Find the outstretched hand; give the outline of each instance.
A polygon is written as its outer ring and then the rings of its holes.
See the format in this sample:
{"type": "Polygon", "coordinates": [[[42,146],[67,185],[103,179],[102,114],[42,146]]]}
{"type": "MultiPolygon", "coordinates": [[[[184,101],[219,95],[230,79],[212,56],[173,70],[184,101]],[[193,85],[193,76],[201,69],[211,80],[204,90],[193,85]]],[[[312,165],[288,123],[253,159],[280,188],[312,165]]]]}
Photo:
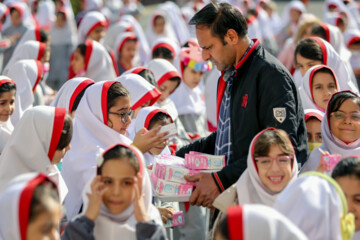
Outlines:
{"type": "Polygon", "coordinates": [[[162,138],[164,137],[169,133],[167,132],[163,132],[165,133],[158,134],[161,128],[161,126],[159,126],[155,128],[148,131],[144,128],[138,131],[135,136],[133,141],[133,145],[134,145],[143,153],[145,153],[162,142],[166,140],[162,138]]]}

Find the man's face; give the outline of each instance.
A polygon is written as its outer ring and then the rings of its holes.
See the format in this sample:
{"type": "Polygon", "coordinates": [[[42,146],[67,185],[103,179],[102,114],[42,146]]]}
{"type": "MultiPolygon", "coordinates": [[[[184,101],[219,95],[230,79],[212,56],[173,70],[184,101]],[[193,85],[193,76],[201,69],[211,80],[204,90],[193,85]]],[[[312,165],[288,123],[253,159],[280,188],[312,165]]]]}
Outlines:
{"type": "Polygon", "coordinates": [[[217,67],[219,71],[230,69],[234,64],[236,60],[236,50],[232,45],[228,44],[227,38],[225,35],[224,40],[226,44],[224,45],[222,41],[219,37],[213,36],[211,32],[211,29],[204,25],[200,25],[196,27],[196,33],[199,44],[202,49],[202,56],[205,61],[211,60],[213,64],[217,67]]]}

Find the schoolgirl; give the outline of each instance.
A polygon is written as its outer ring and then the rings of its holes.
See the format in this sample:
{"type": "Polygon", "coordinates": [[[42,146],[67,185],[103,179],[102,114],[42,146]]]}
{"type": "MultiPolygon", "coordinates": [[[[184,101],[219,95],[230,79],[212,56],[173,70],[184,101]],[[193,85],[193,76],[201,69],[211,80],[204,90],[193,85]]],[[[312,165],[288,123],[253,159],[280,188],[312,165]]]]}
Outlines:
{"type": "Polygon", "coordinates": [[[45,106],[38,106],[31,109],[27,110],[10,137],[1,155],[0,160],[1,171],[0,172],[0,189],[3,190],[11,179],[21,174],[31,172],[42,172],[54,180],[58,184],[59,188],[61,203],[64,199],[67,192],[66,186],[56,166],[61,160],[70,148],[70,143],[72,136],[72,121],[70,116],[66,115],[66,108],[57,108],[45,106]]]}
{"type": "Polygon", "coordinates": [[[269,239],[276,240],[282,239],[305,240],[308,238],[297,227],[284,216],[272,208],[268,206],[253,204],[247,204],[245,205],[235,206],[227,208],[227,216],[221,222],[214,231],[214,240],[234,240],[269,239]]]}
{"type": "Polygon", "coordinates": [[[0,210],[3,215],[0,219],[0,239],[7,239],[19,240],[24,239],[31,240],[44,239],[49,239],[60,240],[59,225],[61,217],[61,206],[59,202],[59,197],[56,184],[52,180],[42,173],[27,173],[19,176],[15,179],[12,182],[0,196],[0,210]]]}
{"type": "Polygon", "coordinates": [[[130,69],[135,65],[137,65],[136,61],[140,60],[138,55],[137,57],[138,47],[138,41],[136,35],[133,33],[124,33],[119,35],[116,41],[115,46],[114,53],[115,51],[115,57],[117,64],[119,72],[119,75],[130,69]]]}
{"type": "Polygon", "coordinates": [[[345,42],[347,47],[351,52],[350,64],[359,83],[360,79],[360,31],[358,30],[348,30],[344,35],[345,42]]]}
{"type": "Polygon", "coordinates": [[[8,140],[14,128],[10,120],[10,116],[13,114],[15,106],[16,85],[14,81],[9,78],[5,76],[0,76],[0,155],[4,148],[4,147],[8,140]]]}
{"type": "Polygon", "coordinates": [[[314,171],[318,168],[323,150],[333,154],[339,154],[344,158],[353,155],[359,155],[360,153],[360,111],[360,98],[354,93],[347,91],[334,93],[329,102],[323,120],[321,124],[322,144],[321,146],[313,150],[309,158],[301,171],[303,172],[310,171],[314,171]]]}
{"type": "Polygon", "coordinates": [[[40,61],[34,60],[20,60],[10,67],[7,76],[15,82],[17,86],[17,92],[15,100],[15,108],[14,112],[11,116],[11,123],[15,126],[22,116],[27,109],[31,108],[35,100],[34,95],[38,89],[38,85],[42,77],[43,73],[42,65],[40,61]]]}
{"type": "Polygon", "coordinates": [[[125,144],[117,144],[109,148],[97,158],[97,162],[96,177],[91,180],[84,189],[83,195],[84,207],[81,215],[66,226],[62,239],[118,239],[120,235],[124,239],[165,239],[165,237],[158,210],[151,204],[152,198],[150,179],[145,170],[144,162],[139,152],[134,148],[125,144]]]}
{"type": "Polygon", "coordinates": [[[151,53],[152,51],[151,58],[152,59],[161,58],[167,60],[175,66],[179,66],[179,61],[178,57],[180,50],[180,48],[178,42],[173,40],[169,38],[159,38],[153,43],[151,53]]]}
{"type": "Polygon", "coordinates": [[[82,200],[79,194],[85,186],[85,184],[95,175],[96,157],[100,149],[106,149],[111,146],[118,143],[134,144],[143,152],[147,152],[152,146],[158,144],[167,133],[160,134],[156,135],[160,128],[151,131],[145,134],[145,128],[135,136],[133,142],[125,136],[127,129],[131,122],[132,115],[130,94],[120,82],[114,81],[103,81],[94,84],[87,89],[78,106],[74,119],[74,135],[71,143],[73,147],[64,158],[61,172],[69,189],[65,204],[68,219],[71,219],[80,212],[82,204],[82,200]]]}
{"type": "Polygon", "coordinates": [[[177,41],[177,38],[175,33],[172,27],[171,22],[166,13],[160,10],[156,10],[152,15],[150,19],[148,27],[146,30],[146,36],[148,41],[150,45],[152,45],[160,38],[168,38],[172,40],[173,41],[177,41]]]}
{"type": "Polygon", "coordinates": [[[305,109],[304,111],[305,115],[305,119],[307,132],[309,149],[310,152],[321,145],[322,143],[321,127],[321,123],[323,119],[324,113],[316,109],[305,109]]]}
{"type": "Polygon", "coordinates": [[[68,114],[70,114],[73,118],[76,110],[80,102],[80,101],[88,87],[95,83],[94,81],[88,78],[80,77],[76,77],[78,78],[69,79],[61,88],[57,93],[51,104],[51,106],[58,107],[62,107],[66,108],[68,114]]]}
{"type": "Polygon", "coordinates": [[[75,77],[87,77],[92,79],[97,82],[99,81],[113,79],[116,77],[115,67],[111,58],[109,54],[103,46],[99,43],[95,41],[91,40],[86,40],[85,43],[79,44],[74,52],[71,60],[71,64],[69,70],[69,79],[75,77]]]}
{"type": "Polygon", "coordinates": [[[329,176],[316,172],[310,172],[304,174],[286,188],[278,197],[274,205],[275,210],[279,211],[301,230],[309,239],[344,239],[351,239],[355,229],[354,220],[354,216],[348,212],[348,206],[343,192],[338,184],[329,176]]]}
{"type": "Polygon", "coordinates": [[[105,17],[102,13],[95,11],[90,11],[84,16],[79,25],[78,32],[78,44],[83,43],[84,43],[86,39],[90,39],[95,41],[98,42],[104,37],[106,30],[107,26],[107,22],[105,17]]]}
{"type": "Polygon", "coordinates": [[[333,48],[330,43],[320,38],[316,37],[312,37],[299,41],[295,50],[295,64],[297,69],[294,74],[294,80],[298,87],[301,83],[301,77],[299,76],[304,76],[307,70],[313,66],[322,64],[328,66],[333,70],[337,77],[340,89],[343,90],[350,90],[356,93],[359,92],[356,81],[352,77],[350,73],[351,69],[348,69],[347,67],[340,57],[333,48]]]}
{"type": "Polygon", "coordinates": [[[331,95],[340,90],[338,82],[336,76],[334,72],[330,67],[323,65],[316,65],[312,67],[306,72],[299,88],[299,92],[302,103],[304,109],[317,109],[324,112],[331,97],[331,95]]]}

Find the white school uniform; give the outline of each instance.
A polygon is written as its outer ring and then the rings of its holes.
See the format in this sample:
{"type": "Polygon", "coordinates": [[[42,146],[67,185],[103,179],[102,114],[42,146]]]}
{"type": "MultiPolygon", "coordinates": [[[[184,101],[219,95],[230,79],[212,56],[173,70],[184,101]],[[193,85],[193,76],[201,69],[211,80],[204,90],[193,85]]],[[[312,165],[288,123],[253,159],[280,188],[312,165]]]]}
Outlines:
{"type": "Polygon", "coordinates": [[[36,60],[20,60],[10,67],[7,76],[13,80],[16,83],[17,87],[15,102],[15,108],[14,112],[11,116],[11,123],[15,126],[22,116],[27,109],[31,108],[34,101],[34,93],[41,79],[43,72],[41,62],[36,60]]]}
{"type": "Polygon", "coordinates": [[[94,84],[88,88],[80,102],[74,118],[74,128],[73,137],[71,143],[72,148],[68,152],[64,158],[61,173],[69,189],[69,192],[65,201],[65,205],[68,219],[71,219],[78,214],[82,203],[80,194],[84,188],[86,183],[96,174],[96,159],[99,149],[106,149],[114,144],[121,143],[131,144],[131,140],[107,126],[107,92],[111,86],[116,81],[103,81],[94,84]]]}
{"type": "MultiPolygon", "coordinates": [[[[9,117],[8,121],[4,122],[1,122],[0,120],[0,154],[1,154],[4,148],[14,129],[9,117]]],[[[0,86],[3,84],[7,83],[11,83],[15,84],[15,82],[9,78],[5,76],[0,76],[0,86]]]]}
{"type": "MultiPolygon", "coordinates": [[[[266,205],[271,207],[274,203],[279,194],[273,192],[264,185],[261,180],[257,171],[255,160],[253,155],[254,151],[254,146],[258,138],[263,132],[274,128],[269,128],[262,131],[255,136],[251,143],[249,148],[249,152],[247,160],[247,165],[248,167],[236,183],[237,196],[238,200],[238,204],[261,204],[266,205]]],[[[291,178],[289,184],[294,181],[297,177],[298,171],[298,166],[296,158],[294,153],[294,157],[292,167],[291,178]]]]}
{"type": "Polygon", "coordinates": [[[76,77],[78,78],[69,79],[60,89],[57,93],[51,104],[51,106],[58,107],[62,107],[66,108],[67,112],[67,113],[71,114],[73,107],[74,102],[77,97],[81,91],[82,91],[86,88],[95,83],[94,81],[88,78],[80,77],[76,77]]]}
{"type": "Polygon", "coordinates": [[[312,92],[312,84],[313,78],[317,71],[318,71],[325,68],[330,70],[331,71],[334,78],[337,91],[341,91],[336,76],[334,72],[330,67],[323,65],[317,65],[312,67],[305,73],[305,74],[301,82],[301,86],[298,89],[302,104],[304,110],[305,109],[317,109],[321,111],[321,112],[325,112],[325,109],[320,108],[319,106],[315,104],[314,99],[312,92]]]}
{"type": "Polygon", "coordinates": [[[278,197],[274,205],[274,208],[285,216],[302,231],[309,239],[316,240],[330,239],[335,240],[344,239],[341,237],[340,222],[340,218],[342,215],[343,209],[342,202],[338,193],[334,186],[325,179],[315,175],[313,176],[308,176],[300,177],[293,183],[285,188],[283,192],[278,197]]]}
{"type": "Polygon", "coordinates": [[[38,9],[36,13],[35,17],[40,26],[41,27],[47,30],[49,30],[56,19],[55,12],[55,4],[53,1],[47,0],[45,1],[40,1],[38,5],[38,9]]]}
{"type": "MultiPolygon", "coordinates": [[[[313,39],[320,45],[322,51],[323,59],[323,64],[330,67],[335,72],[339,85],[340,90],[349,90],[353,92],[358,93],[359,91],[357,87],[357,84],[354,79],[352,79],[350,72],[352,70],[348,68],[339,55],[331,45],[331,44],[324,40],[318,37],[310,37],[313,39]]],[[[294,74],[294,80],[298,87],[301,85],[301,75],[299,70],[297,69],[294,74]]]]}
{"type": "MultiPolygon", "coordinates": [[[[116,74],[112,59],[106,49],[99,43],[95,41],[91,40],[85,40],[86,47],[85,66],[83,77],[86,77],[92,79],[96,82],[112,79],[116,78],[116,74]]],[[[71,66],[70,67],[70,71],[73,73],[71,66]]],[[[72,73],[71,78],[74,77],[72,73]]]]}
{"type": "Polygon", "coordinates": [[[85,41],[89,35],[96,27],[101,26],[107,27],[107,22],[105,16],[101,13],[96,11],[92,11],[87,13],[86,14],[81,21],[79,25],[78,32],[78,44],[85,42],[85,41]]]}
{"type": "Polygon", "coordinates": [[[28,173],[20,176],[13,180],[7,188],[0,196],[0,209],[2,216],[0,219],[0,239],[3,240],[9,239],[13,240],[17,240],[26,239],[27,229],[29,221],[29,215],[31,208],[31,204],[34,191],[36,187],[42,184],[51,180],[47,178],[44,174],[38,173],[28,173]]]}
{"type": "MultiPolygon", "coordinates": [[[[103,204],[100,210],[100,214],[95,221],[94,234],[95,239],[103,239],[112,240],[119,239],[119,235],[123,239],[136,240],[136,231],[135,229],[137,221],[134,214],[134,208],[133,203],[126,209],[121,213],[116,215],[109,212],[105,205],[103,204]]],[[[145,209],[149,217],[157,223],[157,224],[162,225],[161,218],[159,212],[152,203],[152,192],[150,178],[147,173],[144,163],[143,155],[136,149],[130,146],[125,144],[120,144],[127,147],[133,151],[137,157],[139,164],[139,170],[143,176],[142,189],[142,193],[144,196],[145,209]]],[[[90,187],[92,178],[88,183],[84,189],[82,196],[84,204],[83,210],[82,214],[85,214],[89,202],[89,198],[87,197],[86,193],[91,193],[91,189],[90,187]]],[[[98,166],[100,165],[98,162],[98,166]]]]}
{"type": "Polygon", "coordinates": [[[9,139],[0,157],[0,191],[4,190],[8,183],[15,177],[23,173],[36,172],[40,172],[51,178],[59,187],[60,200],[63,201],[67,193],[67,188],[63,180],[57,167],[51,163],[53,157],[58,146],[63,129],[66,112],[66,108],[57,108],[46,106],[37,106],[27,111],[17,125],[9,139]]]}
{"type": "Polygon", "coordinates": [[[253,204],[255,205],[245,204],[247,205],[238,206],[229,208],[227,214],[227,221],[228,231],[230,239],[236,239],[249,240],[258,239],[279,240],[283,239],[302,240],[306,240],[308,239],[300,229],[279,212],[268,206],[253,204]]]}
{"type": "Polygon", "coordinates": [[[20,60],[30,59],[39,60],[41,59],[45,51],[46,45],[47,44],[43,43],[37,41],[29,40],[31,41],[27,41],[17,48],[16,49],[13,54],[5,68],[4,67],[3,73],[4,75],[8,75],[10,67],[20,60]]]}
{"type": "MultiPolygon", "coordinates": [[[[327,109],[324,116],[323,120],[321,123],[321,127],[322,145],[319,147],[314,149],[311,153],[307,161],[301,170],[301,172],[314,171],[318,168],[320,162],[321,156],[320,148],[323,151],[327,151],[331,154],[340,154],[342,158],[350,157],[351,156],[360,155],[360,139],[348,144],[345,143],[334,136],[331,131],[330,128],[328,109],[327,109]]],[[[331,97],[333,98],[336,93],[331,97]]]]}

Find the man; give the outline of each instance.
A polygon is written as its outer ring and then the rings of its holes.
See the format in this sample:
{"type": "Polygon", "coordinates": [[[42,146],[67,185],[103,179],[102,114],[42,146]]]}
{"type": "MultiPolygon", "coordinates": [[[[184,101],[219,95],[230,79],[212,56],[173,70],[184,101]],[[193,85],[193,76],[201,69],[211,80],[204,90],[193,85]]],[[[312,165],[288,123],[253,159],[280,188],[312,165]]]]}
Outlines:
{"type": "Polygon", "coordinates": [[[217,131],[208,136],[180,149],[176,155],[182,157],[190,151],[196,151],[206,153],[226,156],[226,166],[221,170],[213,174],[202,173],[186,178],[189,182],[197,182],[197,186],[190,198],[190,203],[194,205],[211,207],[214,200],[220,193],[237,181],[246,168],[248,151],[252,138],[259,132],[268,127],[273,127],[285,130],[289,135],[293,144],[298,162],[302,164],[307,160],[308,154],[306,126],[304,120],[304,114],[296,87],[289,73],[280,62],[261,47],[258,40],[252,40],[248,38],[246,20],[236,8],[226,3],[217,4],[209,3],[190,20],[190,24],[196,25],[196,35],[201,48],[204,60],[211,60],[222,73],[218,85],[217,107],[218,119],[218,127],[217,131]]]}

